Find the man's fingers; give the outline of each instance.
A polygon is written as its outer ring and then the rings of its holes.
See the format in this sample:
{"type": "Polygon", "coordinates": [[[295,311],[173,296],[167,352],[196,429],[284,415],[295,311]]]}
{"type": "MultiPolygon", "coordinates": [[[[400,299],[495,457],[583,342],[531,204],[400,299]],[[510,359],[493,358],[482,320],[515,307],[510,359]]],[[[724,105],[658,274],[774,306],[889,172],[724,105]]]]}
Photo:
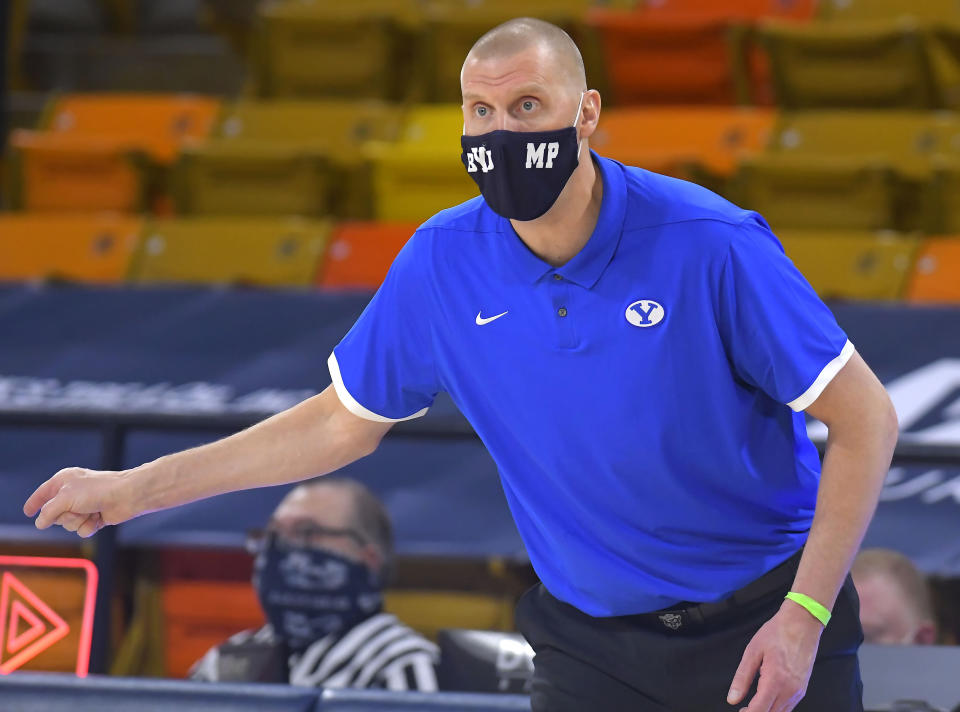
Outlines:
{"type": "Polygon", "coordinates": [[[745,650],[732,682],[727,698],[728,704],[734,705],[742,701],[750,688],[758,672],[762,659],[762,655],[757,647],[751,642],[745,650]]]}
{"type": "Polygon", "coordinates": [[[41,508],[38,516],[35,521],[35,526],[39,529],[45,529],[56,523],[60,516],[69,510],[69,506],[66,500],[63,496],[56,496],[47,501],[41,508]]]}
{"type": "Polygon", "coordinates": [[[78,530],[81,525],[87,520],[88,516],[87,514],[78,514],[71,512],[64,512],[58,517],[54,523],[64,528],[65,530],[73,532],[78,530]]]}
{"type": "Polygon", "coordinates": [[[757,691],[753,698],[743,712],[770,712],[776,708],[775,704],[780,696],[779,686],[773,681],[767,680],[761,675],[757,691]]]}
{"type": "Polygon", "coordinates": [[[87,538],[91,536],[104,526],[102,518],[99,513],[95,513],[88,516],[82,524],[76,530],[78,535],[83,538],[87,538]]]}
{"type": "Polygon", "coordinates": [[[29,517],[33,516],[51,499],[58,493],[62,480],[58,473],[39,486],[26,501],[23,507],[24,514],[29,517]]]}

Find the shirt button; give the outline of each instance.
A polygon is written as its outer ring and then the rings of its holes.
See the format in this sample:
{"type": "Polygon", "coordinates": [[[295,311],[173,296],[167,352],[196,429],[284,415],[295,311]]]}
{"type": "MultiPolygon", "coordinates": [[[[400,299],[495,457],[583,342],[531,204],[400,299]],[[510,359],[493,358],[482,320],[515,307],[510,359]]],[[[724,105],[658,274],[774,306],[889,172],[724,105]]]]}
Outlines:
{"type": "Polygon", "coordinates": [[[559,281],[563,279],[563,278],[559,273],[555,273],[553,276],[553,278],[555,281],[559,281]]]}
{"type": "Polygon", "coordinates": [[[567,316],[567,309],[564,307],[560,307],[558,310],[558,316],[563,317],[567,316]]]}

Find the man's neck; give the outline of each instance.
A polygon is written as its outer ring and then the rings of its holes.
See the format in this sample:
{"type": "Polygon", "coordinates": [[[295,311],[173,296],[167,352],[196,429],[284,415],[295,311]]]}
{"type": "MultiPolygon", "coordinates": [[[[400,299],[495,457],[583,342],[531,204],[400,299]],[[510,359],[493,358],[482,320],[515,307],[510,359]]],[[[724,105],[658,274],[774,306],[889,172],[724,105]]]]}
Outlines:
{"type": "Polygon", "coordinates": [[[526,246],[537,256],[554,267],[559,267],[574,257],[586,244],[593,232],[599,215],[603,192],[603,180],[588,148],[584,147],[580,162],[555,203],[543,216],[531,221],[511,221],[512,226],[526,246]]]}

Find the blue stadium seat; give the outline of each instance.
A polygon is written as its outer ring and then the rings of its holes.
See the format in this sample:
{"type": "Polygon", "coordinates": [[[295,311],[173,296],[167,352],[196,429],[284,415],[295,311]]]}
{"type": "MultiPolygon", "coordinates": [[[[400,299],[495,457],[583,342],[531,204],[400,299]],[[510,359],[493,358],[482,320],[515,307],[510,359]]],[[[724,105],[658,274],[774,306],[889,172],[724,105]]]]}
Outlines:
{"type": "Polygon", "coordinates": [[[462,693],[417,693],[413,692],[397,693],[375,690],[324,690],[318,712],[482,712],[529,712],[530,708],[529,698],[523,696],[462,693]]]}

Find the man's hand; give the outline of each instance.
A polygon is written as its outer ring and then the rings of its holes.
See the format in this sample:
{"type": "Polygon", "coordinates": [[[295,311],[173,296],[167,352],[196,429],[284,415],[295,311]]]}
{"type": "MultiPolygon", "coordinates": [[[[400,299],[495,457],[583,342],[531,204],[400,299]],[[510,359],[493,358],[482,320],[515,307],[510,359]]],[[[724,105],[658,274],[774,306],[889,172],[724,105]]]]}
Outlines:
{"type": "Polygon", "coordinates": [[[108,524],[117,524],[131,518],[137,514],[129,499],[126,472],[96,471],[79,468],[68,468],[60,471],[44,483],[28,498],[23,508],[24,514],[31,518],[39,511],[35,524],[40,530],[56,524],[85,538],[92,535],[108,524]]]}
{"type": "Polygon", "coordinates": [[[758,671],[760,675],[757,692],[746,708],[741,709],[746,712],[790,712],[800,701],[806,692],[823,627],[810,613],[791,601],[785,601],[776,615],[761,628],[748,644],[733,680],[727,700],[730,705],[740,704],[749,689],[758,671]]]}

